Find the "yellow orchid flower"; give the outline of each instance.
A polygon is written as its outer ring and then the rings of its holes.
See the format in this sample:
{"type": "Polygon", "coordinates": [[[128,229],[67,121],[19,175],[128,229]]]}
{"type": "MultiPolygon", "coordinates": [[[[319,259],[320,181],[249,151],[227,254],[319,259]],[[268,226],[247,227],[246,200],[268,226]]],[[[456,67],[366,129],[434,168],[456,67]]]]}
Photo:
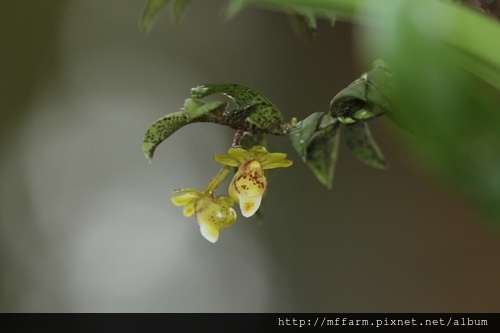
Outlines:
{"type": "Polygon", "coordinates": [[[214,243],[218,240],[219,234],[219,230],[230,225],[237,219],[237,214],[231,206],[235,203],[231,198],[222,196],[215,197],[215,195],[206,193],[195,189],[180,189],[173,192],[181,194],[171,198],[175,206],[184,206],[183,212],[186,217],[192,216],[194,213],[200,227],[201,234],[209,241],[214,243]]]}
{"type": "Polygon", "coordinates": [[[250,217],[254,215],[259,208],[263,197],[267,190],[267,181],[263,170],[290,166],[293,162],[290,160],[286,160],[286,154],[282,153],[269,153],[264,146],[255,146],[247,150],[240,148],[229,148],[227,155],[215,155],[215,160],[220,163],[227,166],[237,167],[238,169],[231,182],[229,189],[229,195],[234,201],[239,202],[241,212],[243,216],[250,217]]]}

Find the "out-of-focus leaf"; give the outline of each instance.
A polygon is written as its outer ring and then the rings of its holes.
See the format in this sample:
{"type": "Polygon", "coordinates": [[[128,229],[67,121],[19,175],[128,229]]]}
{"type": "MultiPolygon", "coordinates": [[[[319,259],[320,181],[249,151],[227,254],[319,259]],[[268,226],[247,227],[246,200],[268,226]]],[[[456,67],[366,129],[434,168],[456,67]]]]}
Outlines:
{"type": "Polygon", "coordinates": [[[386,168],[386,162],[378,146],[374,140],[369,129],[368,123],[364,122],[359,122],[351,124],[345,126],[345,138],[347,146],[356,157],[369,166],[380,169],[386,168]]]}
{"type": "Polygon", "coordinates": [[[301,39],[308,41],[314,37],[318,27],[317,20],[320,19],[327,19],[332,27],[335,25],[337,18],[337,13],[332,11],[324,10],[318,10],[313,7],[305,6],[290,6],[291,8],[287,15],[295,34],[301,39]]]}
{"type": "Polygon", "coordinates": [[[259,128],[264,131],[275,134],[282,134],[281,126],[283,123],[283,116],[279,109],[265,97],[255,90],[245,86],[234,84],[209,84],[196,87],[191,90],[191,96],[194,98],[202,98],[210,95],[219,93],[227,96],[233,100],[241,109],[250,108],[252,112],[248,115],[248,119],[259,128]]]}
{"type": "MultiPolygon", "coordinates": [[[[443,35],[435,32],[449,26],[447,33],[458,33],[465,30],[456,28],[465,23],[461,20],[465,12],[457,11],[460,15],[454,16],[455,10],[449,11],[448,5],[432,6],[433,12],[428,12],[432,2],[424,1],[402,1],[397,11],[384,13],[378,20],[387,24],[380,34],[386,37],[385,50],[394,75],[395,85],[398,89],[396,104],[398,115],[417,137],[432,164],[443,178],[457,190],[476,202],[500,223],[500,91],[489,85],[490,79],[481,80],[473,69],[463,67],[463,63],[455,62],[456,51],[449,48],[442,40],[443,35]]],[[[494,29],[487,32],[496,36],[491,47],[495,48],[498,43],[498,35],[494,29]]],[[[462,35],[448,36],[450,40],[461,41],[462,35]]],[[[464,29],[473,30],[478,27],[465,25],[464,29]]],[[[464,36],[463,40],[466,44],[471,36],[464,36]]],[[[492,20],[484,15],[484,20],[492,20]]]]}
{"type": "Polygon", "coordinates": [[[339,142],[339,122],[334,122],[315,132],[311,137],[307,148],[306,159],[305,163],[310,169],[319,181],[328,188],[331,189],[333,181],[338,154],[339,142]]]}
{"type": "Polygon", "coordinates": [[[288,134],[289,137],[293,146],[304,162],[307,158],[307,146],[311,137],[315,132],[321,119],[323,116],[323,112],[316,112],[296,124],[289,129],[288,134]]]}
{"type": "Polygon", "coordinates": [[[316,32],[317,28],[317,24],[315,15],[313,11],[309,9],[300,7],[292,7],[291,12],[287,14],[291,25],[293,30],[297,37],[307,40],[314,36],[316,32]]]}
{"type": "Polygon", "coordinates": [[[139,25],[143,32],[147,32],[150,28],[154,20],[157,16],[160,11],[170,0],[148,0],[142,12],[139,25]]]}
{"type": "Polygon", "coordinates": [[[387,40],[392,38],[396,30],[393,26],[388,27],[394,22],[386,18],[400,10],[400,5],[410,3],[421,16],[418,20],[427,21],[420,27],[432,38],[454,54],[456,63],[500,89],[500,41],[498,37],[500,33],[500,26],[497,21],[490,18],[466,5],[451,3],[455,1],[419,0],[421,1],[403,0],[335,0],[328,1],[322,0],[259,0],[263,3],[274,6],[300,6],[312,9],[316,12],[323,11],[334,12],[341,16],[349,19],[358,18],[364,19],[373,23],[378,27],[385,26],[390,28],[381,33],[377,28],[368,30],[379,36],[384,36],[386,40],[380,40],[373,42],[376,36],[368,36],[367,40],[371,40],[370,45],[386,45],[387,40]]]}
{"type": "Polygon", "coordinates": [[[335,12],[323,10],[319,12],[321,14],[327,18],[329,20],[330,24],[332,27],[335,26],[335,25],[337,21],[337,15],[335,12]]]}
{"type": "Polygon", "coordinates": [[[478,0],[480,3],[481,8],[487,13],[492,15],[499,19],[500,19],[500,1],[498,0],[478,0]]]}
{"type": "Polygon", "coordinates": [[[248,4],[249,0],[230,0],[227,5],[225,9],[225,13],[227,18],[230,19],[237,15],[238,13],[242,11],[244,7],[248,4]]]}
{"type": "Polygon", "coordinates": [[[294,7],[295,11],[301,16],[304,23],[307,29],[313,34],[316,32],[317,28],[317,24],[315,14],[312,10],[298,7],[294,7]]]}
{"type": "Polygon", "coordinates": [[[171,18],[175,23],[179,23],[182,18],[186,8],[192,0],[173,0],[173,2],[170,7],[170,14],[171,18]]]}
{"type": "Polygon", "coordinates": [[[215,101],[207,103],[194,99],[187,99],[183,107],[180,111],[166,115],[158,120],[148,128],[143,139],[142,149],[146,157],[151,161],[155,151],[158,146],[180,128],[190,123],[197,122],[217,122],[227,105],[227,101],[215,101]]]}

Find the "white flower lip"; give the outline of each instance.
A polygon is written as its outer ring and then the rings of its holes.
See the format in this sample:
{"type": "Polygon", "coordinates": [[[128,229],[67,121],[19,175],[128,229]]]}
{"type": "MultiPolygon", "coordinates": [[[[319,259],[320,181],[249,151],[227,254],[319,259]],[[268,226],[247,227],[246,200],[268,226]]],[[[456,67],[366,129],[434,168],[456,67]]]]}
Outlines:
{"type": "Polygon", "coordinates": [[[251,197],[240,194],[237,194],[238,198],[239,198],[239,202],[241,213],[244,217],[250,217],[254,215],[260,207],[262,199],[262,195],[253,196],[251,197]]]}

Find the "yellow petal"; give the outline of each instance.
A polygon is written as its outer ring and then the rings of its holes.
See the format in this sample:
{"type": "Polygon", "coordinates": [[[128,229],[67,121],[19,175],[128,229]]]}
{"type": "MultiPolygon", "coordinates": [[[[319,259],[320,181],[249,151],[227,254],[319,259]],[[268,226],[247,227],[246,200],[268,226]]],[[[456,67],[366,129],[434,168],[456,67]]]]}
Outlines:
{"type": "Polygon", "coordinates": [[[183,212],[184,216],[188,217],[192,216],[195,212],[195,200],[184,205],[183,212]]]}
{"type": "Polygon", "coordinates": [[[219,230],[230,225],[235,221],[237,216],[235,210],[224,204],[222,204],[213,199],[208,197],[205,197],[198,200],[195,205],[196,218],[200,226],[200,230],[203,236],[209,241],[214,242],[218,239],[219,230]]]}
{"type": "Polygon", "coordinates": [[[196,200],[198,196],[193,193],[187,193],[177,196],[171,198],[172,203],[177,206],[179,206],[186,205],[187,203],[196,201],[196,200]]]}
{"type": "Polygon", "coordinates": [[[287,155],[284,153],[270,153],[266,155],[261,157],[261,162],[264,169],[270,169],[282,167],[286,167],[291,166],[293,162],[291,160],[287,160],[285,159],[287,155]]]}
{"type": "Polygon", "coordinates": [[[248,156],[249,158],[249,152],[246,150],[242,148],[230,148],[228,151],[228,155],[230,155],[234,159],[240,163],[244,161],[248,156]]]}
{"type": "Polygon", "coordinates": [[[229,155],[221,155],[217,154],[215,155],[214,156],[214,160],[224,165],[226,165],[236,167],[239,165],[239,162],[231,156],[229,155]]]}
{"type": "Polygon", "coordinates": [[[254,147],[250,148],[249,152],[253,153],[257,155],[264,155],[268,154],[268,152],[266,148],[262,146],[256,145],[258,146],[252,146],[254,147]]]}

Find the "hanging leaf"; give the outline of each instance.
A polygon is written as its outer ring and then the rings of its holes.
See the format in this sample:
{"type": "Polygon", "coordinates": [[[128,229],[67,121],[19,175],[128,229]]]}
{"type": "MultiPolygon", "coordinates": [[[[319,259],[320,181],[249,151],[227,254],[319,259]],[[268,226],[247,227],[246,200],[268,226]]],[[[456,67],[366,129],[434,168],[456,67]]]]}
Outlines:
{"type": "Polygon", "coordinates": [[[167,4],[169,0],[148,0],[142,12],[139,25],[141,30],[145,33],[148,32],[154,20],[157,16],[161,9],[167,4]]]}
{"type": "Polygon", "coordinates": [[[305,163],[307,156],[307,146],[309,142],[312,135],[314,134],[323,115],[322,111],[312,114],[305,119],[297,123],[290,128],[288,132],[288,135],[291,141],[292,145],[305,163]]]}
{"type": "Polygon", "coordinates": [[[320,182],[331,190],[333,181],[336,163],[338,158],[339,136],[339,122],[334,122],[315,132],[310,139],[306,149],[306,164],[320,182]]]}
{"type": "Polygon", "coordinates": [[[284,120],[283,116],[277,107],[266,98],[254,89],[245,86],[234,84],[207,84],[196,87],[191,90],[191,96],[194,98],[202,98],[210,95],[219,93],[227,96],[233,100],[241,109],[248,108],[253,108],[252,112],[248,115],[248,119],[256,126],[263,131],[274,134],[282,134],[283,132],[281,126],[284,120]]]}
{"type": "Polygon", "coordinates": [[[151,161],[154,153],[158,146],[175,132],[187,124],[195,122],[211,122],[220,123],[221,116],[227,106],[227,101],[215,101],[207,103],[194,99],[187,99],[183,107],[180,111],[164,116],[151,125],[146,132],[143,140],[142,149],[146,157],[151,161]]]}
{"type": "Polygon", "coordinates": [[[347,146],[356,157],[369,166],[380,169],[386,169],[387,164],[378,146],[374,140],[369,129],[368,123],[364,122],[359,122],[351,124],[345,126],[345,138],[347,146]]]}
{"type": "Polygon", "coordinates": [[[189,123],[188,116],[184,112],[180,111],[168,115],[161,118],[148,128],[143,140],[142,148],[145,155],[151,162],[154,152],[159,144],[165,140],[176,131],[182,127],[189,123]]]}

